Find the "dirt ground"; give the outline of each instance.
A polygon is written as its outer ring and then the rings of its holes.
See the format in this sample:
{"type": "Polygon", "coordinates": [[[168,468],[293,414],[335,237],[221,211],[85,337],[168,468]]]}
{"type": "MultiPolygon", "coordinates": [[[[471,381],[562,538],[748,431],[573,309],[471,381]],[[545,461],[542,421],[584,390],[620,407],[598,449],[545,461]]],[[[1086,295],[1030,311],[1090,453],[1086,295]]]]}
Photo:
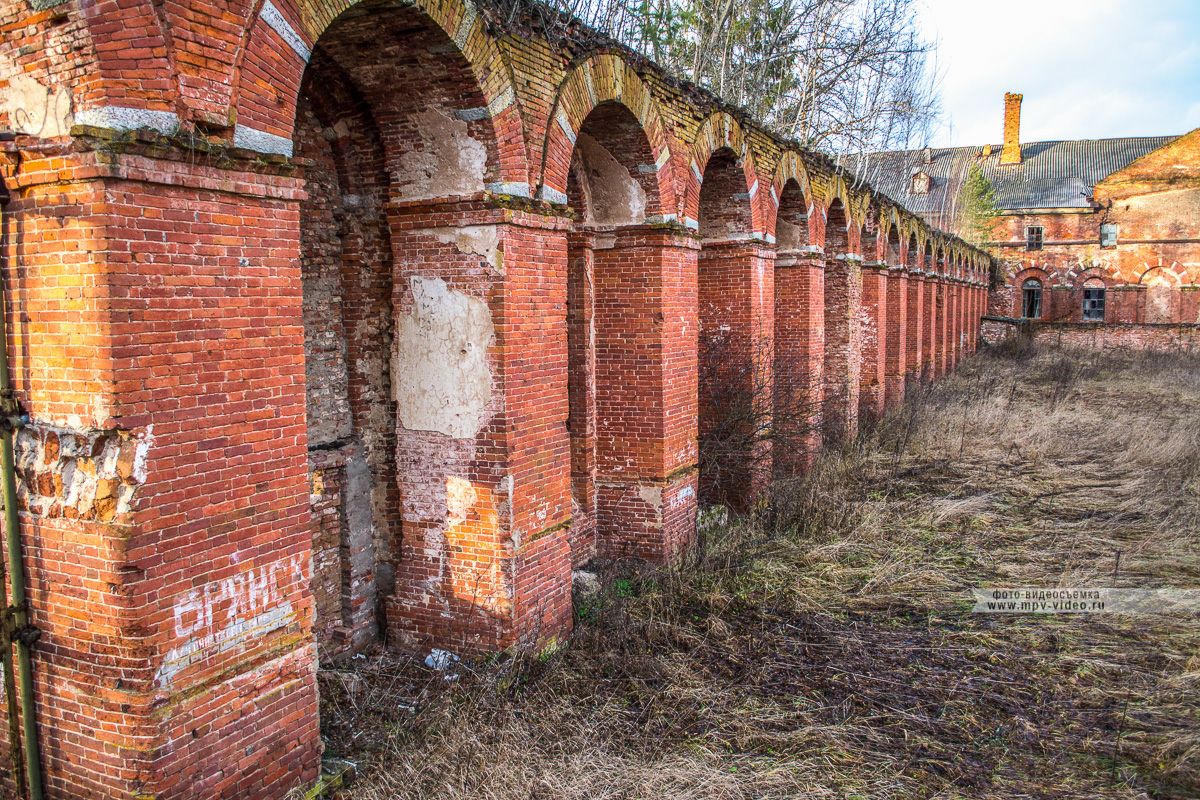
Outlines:
{"type": "Polygon", "coordinates": [[[577,634],[556,651],[460,666],[455,681],[399,656],[376,656],[321,671],[322,717],[328,752],[357,762],[359,776],[343,798],[588,798],[1200,798],[1200,615],[1000,615],[972,613],[971,588],[989,586],[1200,588],[1200,358],[1082,353],[1013,347],[972,357],[954,376],[918,393],[854,446],[825,456],[808,480],[775,488],[770,511],[707,532],[703,558],[668,572],[609,564],[599,596],[577,600],[577,634]]]}

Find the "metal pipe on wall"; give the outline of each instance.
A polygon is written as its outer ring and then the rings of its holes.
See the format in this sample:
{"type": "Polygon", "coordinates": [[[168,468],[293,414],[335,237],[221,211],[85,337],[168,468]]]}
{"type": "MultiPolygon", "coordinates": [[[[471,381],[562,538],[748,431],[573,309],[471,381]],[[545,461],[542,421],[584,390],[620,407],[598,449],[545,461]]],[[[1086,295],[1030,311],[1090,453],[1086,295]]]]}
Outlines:
{"type": "MultiPolygon", "coordinates": [[[[0,336],[4,337],[0,347],[0,500],[3,504],[5,540],[9,583],[11,587],[11,606],[5,594],[3,568],[0,566],[0,607],[4,608],[3,631],[0,641],[4,651],[2,661],[5,672],[5,687],[10,723],[10,749],[21,754],[13,758],[15,780],[31,800],[43,800],[43,791],[32,672],[32,649],[41,632],[30,623],[18,512],[14,455],[15,433],[25,423],[11,381],[8,357],[6,301],[3,269],[0,269],[0,336]],[[17,662],[20,693],[20,714],[22,726],[21,747],[17,747],[11,646],[17,644],[17,662]],[[18,759],[24,762],[24,781],[22,781],[18,759]]],[[[3,212],[10,199],[6,188],[0,182],[0,267],[7,248],[7,232],[3,212]]]]}

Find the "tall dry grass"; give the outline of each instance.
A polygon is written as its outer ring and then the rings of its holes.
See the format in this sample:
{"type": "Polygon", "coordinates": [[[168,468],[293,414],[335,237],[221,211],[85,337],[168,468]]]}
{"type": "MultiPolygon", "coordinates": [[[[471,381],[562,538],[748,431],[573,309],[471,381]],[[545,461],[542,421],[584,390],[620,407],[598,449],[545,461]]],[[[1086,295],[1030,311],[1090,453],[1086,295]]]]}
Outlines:
{"type": "Polygon", "coordinates": [[[1015,349],[976,356],[940,384],[912,393],[906,404],[853,446],[824,456],[808,480],[776,487],[769,513],[735,520],[710,537],[703,562],[664,572],[612,564],[603,593],[578,605],[577,631],[569,646],[540,656],[504,657],[466,669],[455,683],[397,656],[383,656],[321,673],[323,723],[330,750],[360,762],[360,778],[344,796],[355,798],[1032,798],[1200,798],[1200,617],[1003,617],[970,614],[969,589],[982,585],[1200,587],[1200,360],[1178,356],[1094,354],[1015,349]]]}

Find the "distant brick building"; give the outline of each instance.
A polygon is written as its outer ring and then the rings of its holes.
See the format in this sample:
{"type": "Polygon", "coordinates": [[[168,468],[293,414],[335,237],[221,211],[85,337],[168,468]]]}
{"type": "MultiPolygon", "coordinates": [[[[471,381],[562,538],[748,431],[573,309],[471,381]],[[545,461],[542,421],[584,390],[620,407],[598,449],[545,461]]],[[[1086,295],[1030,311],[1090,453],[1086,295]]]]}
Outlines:
{"type": "Polygon", "coordinates": [[[1004,142],[997,146],[944,148],[871,154],[859,171],[873,184],[938,227],[955,231],[960,225],[962,185],[972,165],[978,165],[994,189],[999,216],[996,239],[987,245],[1002,268],[988,300],[990,315],[1039,320],[1046,323],[1108,323],[1112,325],[1171,325],[1200,323],[1200,129],[1178,136],[1022,143],[1019,138],[1021,94],[1007,94],[1005,100],[1004,142]]]}

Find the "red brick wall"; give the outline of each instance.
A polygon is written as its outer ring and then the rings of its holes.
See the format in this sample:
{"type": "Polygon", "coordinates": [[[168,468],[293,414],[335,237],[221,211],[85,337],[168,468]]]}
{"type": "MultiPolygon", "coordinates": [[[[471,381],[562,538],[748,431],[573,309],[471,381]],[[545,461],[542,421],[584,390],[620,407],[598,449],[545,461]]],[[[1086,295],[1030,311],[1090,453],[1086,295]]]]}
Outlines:
{"type": "Polygon", "coordinates": [[[1162,324],[1141,324],[1109,323],[1104,325],[1081,323],[1026,323],[1010,318],[985,318],[982,322],[982,340],[989,345],[996,345],[1014,336],[1028,336],[1037,342],[1063,347],[1103,350],[1121,349],[1166,352],[1200,352],[1200,325],[1192,323],[1162,324]]]}
{"type": "Polygon", "coordinates": [[[753,378],[755,413],[772,413],[785,448],[755,443],[741,494],[751,500],[771,473],[794,475],[817,451],[821,401],[842,432],[854,431],[861,405],[876,414],[932,350],[919,344],[936,312],[920,281],[870,271],[864,291],[858,254],[876,260],[882,219],[915,238],[936,236],[864,187],[847,187],[828,159],[791,148],[748,121],[717,111],[650,67],[633,68],[617,54],[560,53],[536,36],[498,38],[483,14],[458,1],[393,8],[284,0],[166,8],[0,5],[0,129],[0,176],[12,198],[2,216],[14,374],[32,423],[18,442],[25,543],[42,640],[37,650],[39,710],[50,796],[271,797],[314,779],[319,753],[315,663],[363,647],[385,629],[396,648],[450,647],[468,653],[546,644],[570,632],[572,568],[601,555],[670,561],[692,542],[697,507],[701,332],[731,336],[753,378]]]}

